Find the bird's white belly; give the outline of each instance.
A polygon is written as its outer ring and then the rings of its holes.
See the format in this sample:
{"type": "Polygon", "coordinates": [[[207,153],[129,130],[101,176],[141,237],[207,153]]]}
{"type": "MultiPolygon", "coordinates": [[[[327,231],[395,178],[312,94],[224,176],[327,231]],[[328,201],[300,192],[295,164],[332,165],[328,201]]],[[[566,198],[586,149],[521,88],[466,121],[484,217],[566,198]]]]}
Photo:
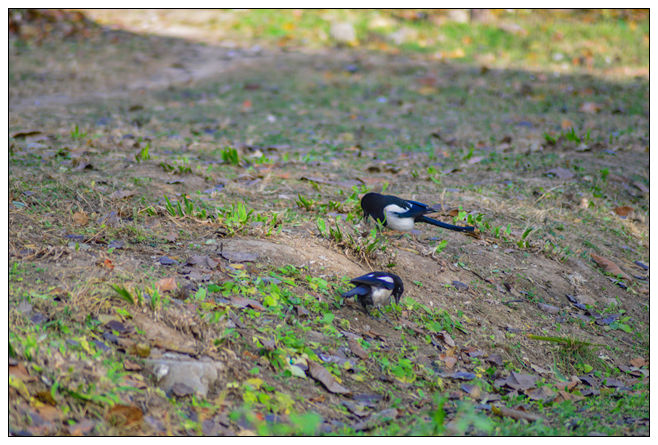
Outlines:
{"type": "Polygon", "coordinates": [[[384,288],[377,288],[373,289],[371,295],[374,306],[380,306],[386,304],[390,301],[390,298],[392,291],[384,288]]]}
{"type": "Polygon", "coordinates": [[[387,226],[395,230],[404,231],[409,231],[413,230],[414,226],[414,218],[402,218],[398,217],[396,213],[403,213],[407,210],[399,206],[392,204],[384,208],[385,217],[386,217],[387,226]]]}

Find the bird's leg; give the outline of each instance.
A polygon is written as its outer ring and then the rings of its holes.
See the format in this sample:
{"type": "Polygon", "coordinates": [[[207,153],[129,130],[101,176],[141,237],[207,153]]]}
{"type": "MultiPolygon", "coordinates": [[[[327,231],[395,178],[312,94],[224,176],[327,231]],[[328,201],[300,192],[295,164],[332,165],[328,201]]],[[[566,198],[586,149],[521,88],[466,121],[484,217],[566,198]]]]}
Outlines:
{"type": "Polygon", "coordinates": [[[387,320],[390,324],[391,321],[388,318],[382,311],[380,307],[377,307],[377,309],[383,318],[387,320]]]}

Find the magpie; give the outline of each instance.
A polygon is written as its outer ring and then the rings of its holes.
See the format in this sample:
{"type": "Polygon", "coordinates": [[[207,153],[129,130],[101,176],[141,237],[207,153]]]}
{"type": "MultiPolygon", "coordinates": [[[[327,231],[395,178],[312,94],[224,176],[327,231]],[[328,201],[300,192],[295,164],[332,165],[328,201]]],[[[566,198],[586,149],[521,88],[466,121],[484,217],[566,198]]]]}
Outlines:
{"type": "Polygon", "coordinates": [[[389,302],[392,295],[397,304],[404,290],[403,283],[400,277],[392,273],[376,271],[355,278],[350,281],[355,287],[341,296],[345,298],[355,297],[368,315],[368,306],[373,306],[377,308],[382,315],[383,315],[379,306],[383,305],[389,302]]]}
{"type": "Polygon", "coordinates": [[[470,226],[457,226],[445,223],[425,216],[425,214],[436,212],[436,210],[423,203],[404,199],[390,195],[385,195],[371,192],[364,195],[361,200],[361,205],[366,219],[370,217],[386,226],[398,231],[411,231],[414,227],[414,222],[423,222],[454,231],[470,232],[474,231],[474,227],[470,226]]]}

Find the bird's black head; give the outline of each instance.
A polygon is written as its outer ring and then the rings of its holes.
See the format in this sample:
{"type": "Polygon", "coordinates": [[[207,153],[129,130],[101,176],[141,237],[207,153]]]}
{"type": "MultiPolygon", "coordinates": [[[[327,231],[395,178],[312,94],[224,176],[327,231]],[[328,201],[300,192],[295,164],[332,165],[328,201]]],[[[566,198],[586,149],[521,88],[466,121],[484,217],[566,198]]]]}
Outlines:
{"type": "Polygon", "coordinates": [[[361,204],[362,209],[366,218],[369,216],[385,225],[386,225],[385,217],[383,208],[392,203],[396,203],[400,199],[393,196],[378,194],[380,193],[369,192],[362,197],[361,204]]]}
{"type": "Polygon", "coordinates": [[[389,273],[389,274],[394,281],[394,288],[392,294],[395,299],[396,303],[399,303],[399,301],[404,291],[404,288],[403,283],[401,278],[395,274],[391,273],[389,273]]]}
{"type": "Polygon", "coordinates": [[[384,207],[383,195],[377,194],[379,193],[369,192],[362,197],[361,202],[361,206],[363,210],[365,215],[374,215],[378,209],[384,207]]]}

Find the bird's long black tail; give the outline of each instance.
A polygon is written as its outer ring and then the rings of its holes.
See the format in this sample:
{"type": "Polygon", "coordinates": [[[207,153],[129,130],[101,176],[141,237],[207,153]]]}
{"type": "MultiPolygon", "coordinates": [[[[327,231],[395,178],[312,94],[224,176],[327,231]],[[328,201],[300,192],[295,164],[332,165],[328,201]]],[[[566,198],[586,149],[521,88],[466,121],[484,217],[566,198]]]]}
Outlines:
{"type": "Polygon", "coordinates": [[[467,232],[472,232],[475,228],[472,226],[457,226],[441,222],[435,219],[430,218],[426,216],[422,216],[418,221],[424,222],[430,224],[447,229],[456,231],[467,232]]]}

